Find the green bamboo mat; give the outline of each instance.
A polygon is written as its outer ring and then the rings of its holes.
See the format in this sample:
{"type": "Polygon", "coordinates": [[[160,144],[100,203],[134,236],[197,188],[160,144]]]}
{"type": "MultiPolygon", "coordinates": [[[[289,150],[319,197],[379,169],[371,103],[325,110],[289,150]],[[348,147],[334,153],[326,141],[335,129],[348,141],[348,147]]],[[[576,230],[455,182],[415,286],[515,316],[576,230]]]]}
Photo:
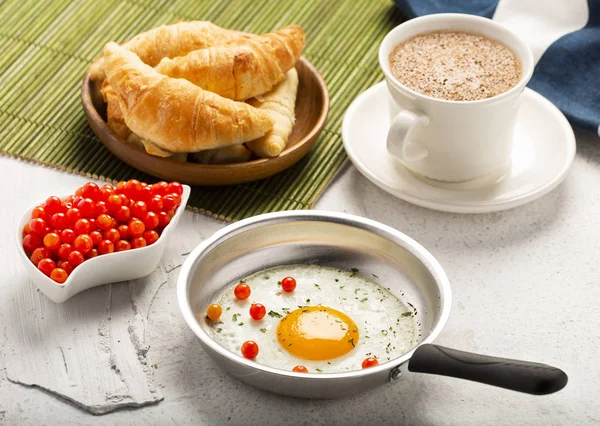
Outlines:
{"type": "Polygon", "coordinates": [[[0,0],[0,152],[4,154],[52,166],[63,170],[113,182],[134,177],[148,181],[157,180],[124,164],[104,148],[88,126],[80,102],[80,83],[85,70],[109,40],[122,41],[151,28],[178,20],[209,20],[223,27],[261,33],[294,23],[302,26],[307,34],[307,44],[304,55],[318,68],[326,80],[330,91],[331,109],[327,124],[318,142],[306,158],[295,166],[271,178],[250,184],[218,188],[194,187],[188,205],[195,210],[225,220],[234,220],[271,211],[310,208],[345,159],[340,131],[344,111],[357,95],[382,78],[377,63],[378,45],[387,32],[404,19],[389,0],[305,1],[253,0],[226,1],[214,0],[0,0]]]}

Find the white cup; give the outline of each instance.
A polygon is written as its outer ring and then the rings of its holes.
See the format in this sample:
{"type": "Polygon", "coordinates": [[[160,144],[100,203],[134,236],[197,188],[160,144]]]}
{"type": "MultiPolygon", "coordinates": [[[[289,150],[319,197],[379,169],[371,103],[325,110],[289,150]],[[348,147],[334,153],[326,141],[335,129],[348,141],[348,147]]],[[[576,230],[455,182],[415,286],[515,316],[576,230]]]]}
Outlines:
{"type": "Polygon", "coordinates": [[[393,29],[384,39],[379,50],[379,62],[387,81],[391,120],[387,138],[387,150],[406,167],[417,174],[436,181],[449,182],[465,182],[484,177],[486,182],[498,180],[510,170],[513,132],[521,95],[533,72],[534,64],[530,48],[517,36],[502,25],[489,19],[465,14],[434,14],[410,20],[393,29]],[[452,101],[435,98],[418,93],[402,84],[392,75],[389,64],[389,57],[394,47],[412,37],[424,33],[445,30],[465,31],[478,34],[501,42],[515,53],[522,66],[522,75],[518,84],[507,91],[490,98],[473,101],[452,101]]]}

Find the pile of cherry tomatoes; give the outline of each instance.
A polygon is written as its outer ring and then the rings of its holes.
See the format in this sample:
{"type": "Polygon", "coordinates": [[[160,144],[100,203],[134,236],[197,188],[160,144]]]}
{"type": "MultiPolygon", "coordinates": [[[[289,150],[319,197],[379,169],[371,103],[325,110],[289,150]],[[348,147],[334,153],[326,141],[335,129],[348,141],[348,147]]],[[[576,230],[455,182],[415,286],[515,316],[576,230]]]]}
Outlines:
{"type": "Polygon", "coordinates": [[[144,247],[155,243],[181,204],[183,188],[179,182],[160,182],[151,185],[134,180],[120,182],[114,187],[108,184],[100,186],[92,182],[87,183],[63,200],[55,196],[51,196],[42,204],[33,209],[30,222],[26,224],[23,230],[23,248],[33,263],[43,273],[58,283],[64,283],[73,270],[84,261],[99,255],[115,252],[144,247]]]}

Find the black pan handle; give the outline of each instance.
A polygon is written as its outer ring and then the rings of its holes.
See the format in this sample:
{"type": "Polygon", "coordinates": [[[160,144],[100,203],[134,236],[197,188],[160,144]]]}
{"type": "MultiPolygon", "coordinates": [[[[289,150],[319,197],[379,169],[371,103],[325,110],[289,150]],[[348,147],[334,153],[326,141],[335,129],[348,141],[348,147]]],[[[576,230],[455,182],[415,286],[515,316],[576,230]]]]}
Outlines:
{"type": "Polygon", "coordinates": [[[569,378],[562,370],[545,364],[487,356],[448,348],[431,344],[425,344],[418,347],[409,361],[408,370],[412,372],[433,374],[454,377],[536,395],[544,395],[556,392],[564,388],[569,378]]]}

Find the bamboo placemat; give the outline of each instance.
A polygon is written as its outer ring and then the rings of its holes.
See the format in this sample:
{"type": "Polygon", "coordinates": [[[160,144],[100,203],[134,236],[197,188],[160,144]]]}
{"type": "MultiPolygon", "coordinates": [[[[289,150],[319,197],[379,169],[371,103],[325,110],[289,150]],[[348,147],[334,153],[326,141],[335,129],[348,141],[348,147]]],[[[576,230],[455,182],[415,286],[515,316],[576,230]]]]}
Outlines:
{"type": "Polygon", "coordinates": [[[404,19],[389,0],[292,0],[288,1],[270,0],[124,0],[0,0],[0,153],[52,166],[63,170],[113,182],[134,177],[148,181],[157,180],[124,164],[104,148],[88,126],[80,102],[80,83],[84,72],[109,40],[122,41],[150,28],[180,20],[209,20],[223,27],[261,33],[294,23],[302,26],[307,34],[307,44],[304,55],[318,68],[326,80],[330,91],[331,109],[327,125],[315,147],[303,161],[279,175],[255,183],[219,188],[194,188],[188,204],[195,210],[225,220],[234,220],[271,211],[310,208],[345,159],[340,132],[344,111],[357,95],[382,78],[377,63],[378,45],[387,32],[404,19]]]}

